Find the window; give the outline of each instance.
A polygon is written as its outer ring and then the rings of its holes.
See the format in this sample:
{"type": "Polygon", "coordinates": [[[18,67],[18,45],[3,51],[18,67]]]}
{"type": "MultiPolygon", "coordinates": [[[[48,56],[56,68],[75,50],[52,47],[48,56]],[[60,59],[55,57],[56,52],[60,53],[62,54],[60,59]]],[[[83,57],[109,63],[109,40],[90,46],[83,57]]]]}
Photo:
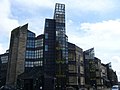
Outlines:
{"type": "Polygon", "coordinates": [[[34,64],[34,66],[42,66],[43,64],[43,62],[41,61],[35,61],[34,64]]]}
{"type": "Polygon", "coordinates": [[[56,36],[59,36],[59,32],[57,30],[56,32],[56,36]]]}
{"type": "Polygon", "coordinates": [[[43,45],[43,39],[39,39],[35,41],[35,47],[42,47],[43,45]]]}
{"type": "Polygon", "coordinates": [[[76,77],[73,76],[70,76],[69,79],[69,84],[72,85],[78,85],[78,77],[74,76],[76,77]]]}
{"type": "Polygon", "coordinates": [[[100,77],[100,74],[97,70],[96,73],[96,77],[100,77]]]}
{"type": "Polygon", "coordinates": [[[81,55],[80,60],[82,63],[83,61],[83,57],[81,55]]]}
{"type": "Polygon", "coordinates": [[[36,58],[43,58],[43,49],[39,50],[36,50],[35,53],[36,58]]]}
{"type": "Polygon", "coordinates": [[[49,22],[47,22],[45,23],[46,27],[49,27],[49,22]]]}
{"type": "Polygon", "coordinates": [[[45,45],[45,51],[48,51],[48,45],[45,45]]]}
{"type": "Polygon", "coordinates": [[[35,43],[34,39],[32,40],[27,40],[27,48],[34,48],[35,47],[35,43]]]}
{"type": "Polygon", "coordinates": [[[100,79],[96,79],[97,85],[100,85],[101,84],[101,80],[100,79]]]}
{"type": "Polygon", "coordinates": [[[35,34],[29,31],[28,30],[28,35],[27,33],[28,37],[35,37],[35,34]]]}
{"type": "Polygon", "coordinates": [[[28,51],[27,49],[26,54],[26,58],[33,58],[31,59],[35,58],[35,51],[28,51]]]}
{"type": "Polygon", "coordinates": [[[45,39],[48,39],[48,33],[45,33],[45,39]]]}
{"type": "Polygon", "coordinates": [[[84,74],[84,70],[83,66],[80,66],[80,73],[83,74],[84,74]]]}
{"type": "Polygon", "coordinates": [[[79,78],[81,79],[80,82],[81,80],[81,85],[84,85],[85,84],[85,80],[84,77],[79,78]]]}
{"type": "Polygon", "coordinates": [[[25,63],[25,67],[33,67],[33,62],[27,61],[25,63]]]}
{"type": "Polygon", "coordinates": [[[8,61],[8,56],[2,56],[1,59],[2,63],[7,63],[8,61]]]}
{"type": "Polygon", "coordinates": [[[75,61],[75,57],[74,53],[69,53],[68,57],[69,61],[75,61]]]}
{"type": "Polygon", "coordinates": [[[77,73],[78,70],[76,69],[78,69],[76,65],[69,65],[69,72],[72,73],[77,73]]]}
{"type": "Polygon", "coordinates": [[[39,61],[35,61],[34,64],[34,66],[39,66],[39,61]]]}

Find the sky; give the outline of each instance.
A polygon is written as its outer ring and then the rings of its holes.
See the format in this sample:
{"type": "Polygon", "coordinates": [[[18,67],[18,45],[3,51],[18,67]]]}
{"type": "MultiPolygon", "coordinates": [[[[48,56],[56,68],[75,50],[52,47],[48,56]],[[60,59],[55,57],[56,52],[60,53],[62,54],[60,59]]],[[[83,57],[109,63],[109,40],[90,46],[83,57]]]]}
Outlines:
{"type": "Polygon", "coordinates": [[[53,18],[55,3],[62,3],[66,5],[66,33],[68,36],[68,41],[73,43],[80,47],[84,50],[86,50],[94,47],[95,51],[95,56],[102,60],[100,61],[105,64],[110,63],[111,61],[113,70],[117,72],[118,78],[120,82],[120,68],[119,70],[120,62],[120,12],[120,0],[0,0],[0,54],[3,54],[9,48],[10,36],[11,31],[15,28],[19,26],[21,26],[27,23],[29,24],[29,30],[35,32],[37,36],[38,35],[43,33],[44,29],[45,18],[53,18]]]}

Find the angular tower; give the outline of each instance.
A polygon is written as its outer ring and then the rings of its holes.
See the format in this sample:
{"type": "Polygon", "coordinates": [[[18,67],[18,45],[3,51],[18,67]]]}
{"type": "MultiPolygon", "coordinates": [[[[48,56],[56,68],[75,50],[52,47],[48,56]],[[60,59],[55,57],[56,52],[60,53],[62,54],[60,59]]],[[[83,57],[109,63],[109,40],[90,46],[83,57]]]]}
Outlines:
{"type": "Polygon", "coordinates": [[[66,5],[57,3],[55,6],[54,19],[46,19],[45,23],[44,36],[45,34],[44,41],[44,74],[45,72],[44,79],[44,90],[65,90],[67,81],[66,74],[67,76],[67,71],[68,55],[68,49],[67,42],[68,40],[66,35],[65,26],[65,6],[66,5]]]}
{"type": "Polygon", "coordinates": [[[56,90],[65,90],[67,81],[66,82],[67,78],[66,80],[67,71],[68,55],[68,44],[67,46],[68,39],[66,34],[65,23],[65,5],[63,4],[56,3],[55,7],[54,18],[56,22],[56,59],[55,64],[56,62],[56,68],[55,77],[56,79],[55,84],[56,90]]]}
{"type": "Polygon", "coordinates": [[[17,82],[17,76],[24,72],[24,68],[25,56],[26,45],[27,35],[28,24],[25,25],[21,27],[19,27],[15,29],[11,32],[11,37],[9,50],[9,54],[8,67],[7,73],[6,84],[11,86],[15,87],[17,82]]]}
{"type": "Polygon", "coordinates": [[[56,32],[55,29],[56,31],[55,20],[53,19],[46,19],[45,21],[45,25],[44,36],[45,34],[44,41],[44,51],[43,49],[44,53],[43,52],[44,56],[43,54],[44,60],[44,67],[43,65],[44,71],[44,83],[43,90],[55,90],[54,86],[55,88],[55,81],[54,83],[55,75],[55,60],[56,54],[55,56],[56,52],[55,45],[56,41],[55,37],[56,38],[55,34],[56,36],[56,32]]]}

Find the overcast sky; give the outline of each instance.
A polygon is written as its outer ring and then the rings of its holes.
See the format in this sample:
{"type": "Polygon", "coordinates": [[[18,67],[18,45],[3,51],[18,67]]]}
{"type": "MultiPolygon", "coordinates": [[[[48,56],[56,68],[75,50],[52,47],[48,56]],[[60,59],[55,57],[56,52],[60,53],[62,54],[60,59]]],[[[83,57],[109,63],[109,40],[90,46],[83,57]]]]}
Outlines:
{"type": "Polygon", "coordinates": [[[82,48],[84,49],[82,50],[86,50],[93,47],[95,48],[95,56],[101,59],[102,63],[107,63],[111,62],[112,63],[112,67],[117,73],[120,82],[120,79],[120,51],[120,0],[0,0],[0,54],[4,53],[9,47],[10,37],[11,30],[19,26],[21,26],[27,23],[29,23],[29,29],[37,34],[42,34],[44,29],[44,24],[45,18],[53,18],[55,3],[62,3],[66,5],[66,32],[68,36],[69,42],[71,42],[82,48]]]}

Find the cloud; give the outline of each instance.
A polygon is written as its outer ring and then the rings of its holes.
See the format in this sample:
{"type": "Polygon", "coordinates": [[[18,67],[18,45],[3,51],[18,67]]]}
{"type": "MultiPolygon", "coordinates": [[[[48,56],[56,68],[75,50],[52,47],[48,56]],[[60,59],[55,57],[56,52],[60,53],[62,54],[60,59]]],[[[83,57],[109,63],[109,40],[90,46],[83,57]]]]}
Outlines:
{"type": "Polygon", "coordinates": [[[120,66],[120,56],[113,56],[111,60],[112,65],[113,69],[117,71],[118,78],[120,81],[120,71],[118,67],[120,66]]]}
{"type": "Polygon", "coordinates": [[[74,23],[76,23],[70,20],[67,25],[68,25],[67,28],[70,31],[67,31],[69,37],[69,41],[71,41],[82,46],[82,48],[87,49],[89,47],[95,47],[101,49],[107,50],[110,51],[110,50],[115,51],[119,51],[120,49],[119,50],[120,40],[119,42],[120,34],[120,20],[119,19],[113,20],[104,21],[93,23],[81,23],[80,25],[76,25],[75,27],[74,23]],[[70,28],[73,26],[75,28],[70,28]]]}
{"type": "Polygon", "coordinates": [[[41,8],[39,7],[43,8],[41,10],[44,8],[53,8],[54,6],[54,2],[56,1],[52,0],[30,0],[32,1],[26,0],[21,0],[23,1],[18,0],[14,0],[14,2],[10,2],[13,4],[11,5],[15,5],[15,3],[17,8],[17,5],[21,7],[22,8],[26,9],[30,12],[34,11],[34,10],[39,8],[37,7],[41,8]]]}
{"type": "Polygon", "coordinates": [[[17,0],[13,0],[15,1],[11,3],[16,3],[23,7],[27,9],[28,8],[29,8],[28,10],[38,9],[37,8],[37,7],[52,8],[52,9],[54,8],[54,4],[57,3],[62,3],[67,5],[65,6],[69,9],[73,9],[71,10],[75,9],[85,11],[102,11],[100,12],[112,11],[110,10],[116,8],[116,4],[118,4],[113,0],[75,0],[77,1],[71,0],[67,0],[63,1],[59,0],[30,0],[32,1],[26,0],[21,0],[23,1],[17,0]]]}
{"type": "MultiPolygon", "coordinates": [[[[55,3],[64,3],[66,6],[67,17],[71,19],[75,19],[81,21],[82,21],[82,19],[84,15],[82,15],[82,12],[91,12],[92,10],[92,13],[100,12],[101,13],[110,11],[114,9],[116,5],[116,4],[117,3],[112,0],[75,0],[77,1],[71,0],[67,0],[63,1],[59,0],[30,0],[32,1],[26,0],[21,0],[23,1],[18,0],[15,0],[11,1],[12,16],[14,17],[11,17],[18,20],[20,24],[26,23],[30,23],[29,24],[31,31],[32,29],[36,31],[39,31],[39,30],[38,30],[40,26],[40,29],[40,30],[43,29],[44,26],[41,26],[45,24],[40,25],[42,21],[44,24],[44,18],[48,17],[51,18],[53,17],[53,14],[55,3]],[[76,19],[76,15],[81,16],[80,20],[79,20],[77,16],[77,19],[76,19]],[[72,14],[75,15],[75,16],[70,15],[72,14]],[[38,24],[39,26],[37,26],[38,24]]],[[[84,19],[89,16],[88,14],[84,19]]],[[[72,27],[71,25],[71,28],[74,28],[74,26],[72,27]]]]}
{"type": "Polygon", "coordinates": [[[37,35],[43,34],[44,30],[44,28],[45,18],[41,17],[39,17],[39,19],[34,17],[30,19],[27,19],[21,22],[21,24],[24,23],[28,22],[29,24],[28,29],[32,31],[37,35]]]}
{"type": "MultiPolygon", "coordinates": [[[[97,11],[104,12],[109,11],[115,7],[115,4],[113,0],[77,0],[74,2],[73,0],[72,4],[73,2],[72,6],[73,4],[72,8],[81,9],[79,10],[86,11],[97,11]]],[[[71,2],[70,0],[68,1],[71,2]]]]}
{"type": "MultiPolygon", "coordinates": [[[[107,63],[112,62],[112,65],[113,69],[117,71],[117,75],[120,77],[119,73],[120,71],[118,68],[120,65],[120,47],[119,49],[120,43],[119,39],[120,37],[120,19],[115,19],[117,20],[110,20],[104,21],[93,23],[82,23],[78,26],[75,28],[79,28],[78,27],[80,28],[77,30],[75,29],[73,33],[72,32],[68,32],[69,40],[70,42],[74,43],[85,50],[93,47],[95,48],[95,56],[101,59],[102,63],[107,63]]],[[[74,24],[74,22],[67,24],[70,25],[70,26],[74,24]]],[[[119,79],[120,81],[120,78],[119,79]]]]}
{"type": "MultiPolygon", "coordinates": [[[[105,49],[105,48],[109,48],[110,50],[113,49],[111,50],[115,49],[113,50],[117,49],[120,44],[119,40],[120,36],[120,22],[119,18],[118,20],[112,20],[104,21],[96,23],[82,23],[80,27],[82,27],[79,29],[84,31],[85,30],[87,34],[86,34],[88,38],[89,36],[90,41],[94,41],[92,43],[92,45],[95,45],[97,47],[101,47],[105,49]],[[98,43],[95,43],[96,42],[98,43]]],[[[83,37],[83,39],[86,39],[86,37],[83,37]]]]}
{"type": "Polygon", "coordinates": [[[0,45],[0,54],[6,53],[5,52],[6,47],[5,49],[4,46],[1,44],[0,45]]]}
{"type": "Polygon", "coordinates": [[[3,53],[3,49],[5,52],[6,48],[5,50],[6,47],[8,50],[8,44],[10,36],[10,33],[12,29],[18,26],[19,26],[19,24],[17,20],[10,18],[11,17],[11,13],[10,6],[11,8],[9,0],[1,0],[0,5],[0,22],[1,20],[0,25],[0,53],[3,53]],[[7,45],[5,45],[6,43],[7,45]]]}
{"type": "Polygon", "coordinates": [[[110,49],[117,49],[120,44],[119,40],[120,36],[120,20],[118,19],[116,20],[111,20],[105,21],[94,23],[82,23],[78,26],[76,28],[80,27],[79,28],[79,32],[77,29],[77,33],[75,29],[74,32],[75,34],[75,31],[77,35],[70,34],[72,35],[69,35],[73,37],[69,39],[72,39],[74,36],[74,38],[78,38],[78,41],[79,39],[81,44],[83,43],[95,45],[95,46],[104,48],[104,49],[108,47],[110,49]],[[83,33],[84,31],[84,35],[80,35],[82,31],[83,33]],[[85,42],[86,41],[88,42],[85,42]]]}
{"type": "Polygon", "coordinates": [[[51,18],[53,17],[54,5],[57,2],[63,3],[66,5],[67,27],[67,31],[68,39],[69,41],[74,43],[79,46],[85,50],[91,48],[91,47],[95,47],[95,53],[102,61],[106,63],[111,62],[114,64],[113,67],[118,71],[116,72],[120,72],[115,66],[115,65],[120,64],[114,62],[114,60],[119,63],[119,59],[120,55],[119,56],[120,48],[119,50],[120,42],[119,40],[120,36],[120,19],[114,19],[109,20],[108,17],[117,18],[119,17],[119,0],[75,0],[77,1],[71,0],[63,0],[65,1],[57,0],[30,0],[32,1],[26,0],[1,0],[0,3],[0,22],[0,33],[1,33],[0,38],[0,53],[4,53],[7,48],[8,50],[8,45],[7,45],[10,39],[10,34],[11,30],[17,27],[26,23],[29,23],[29,30],[30,30],[38,34],[43,33],[44,27],[44,21],[46,17],[51,18]],[[89,22],[93,20],[96,22],[89,22]],[[99,22],[98,21],[97,23],[98,19],[100,19],[99,22]],[[103,19],[107,18],[107,20],[103,19]],[[118,10],[117,12],[115,11],[118,10]]]}

